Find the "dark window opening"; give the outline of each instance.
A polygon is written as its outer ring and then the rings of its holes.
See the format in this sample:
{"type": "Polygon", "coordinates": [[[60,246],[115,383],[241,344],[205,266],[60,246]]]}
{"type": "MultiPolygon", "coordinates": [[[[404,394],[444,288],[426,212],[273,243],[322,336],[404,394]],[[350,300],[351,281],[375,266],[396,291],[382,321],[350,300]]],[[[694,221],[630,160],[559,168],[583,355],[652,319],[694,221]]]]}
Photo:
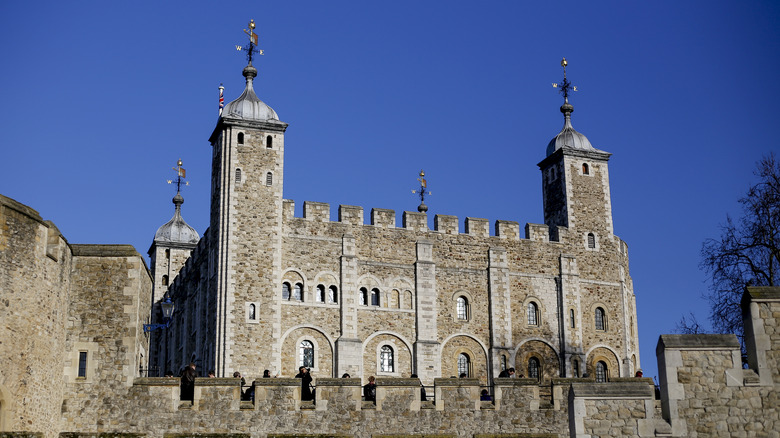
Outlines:
{"type": "Polygon", "coordinates": [[[268,135],[266,139],[266,147],[270,149],[271,148],[273,147],[273,141],[272,136],[268,135]]]}
{"type": "Polygon", "coordinates": [[[87,353],[88,352],[84,351],[79,352],[78,376],[78,377],[83,378],[87,377],[86,376],[87,358],[87,353]]]}
{"type": "Polygon", "coordinates": [[[240,132],[242,133],[238,133],[237,140],[238,144],[244,144],[244,133],[240,132]]]}

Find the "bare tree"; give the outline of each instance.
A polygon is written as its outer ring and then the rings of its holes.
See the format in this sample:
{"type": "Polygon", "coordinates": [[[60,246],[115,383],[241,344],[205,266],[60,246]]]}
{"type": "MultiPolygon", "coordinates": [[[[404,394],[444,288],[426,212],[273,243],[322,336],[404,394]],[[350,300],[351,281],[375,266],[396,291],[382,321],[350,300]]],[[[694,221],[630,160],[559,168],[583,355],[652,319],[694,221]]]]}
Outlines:
{"type": "Polygon", "coordinates": [[[740,303],[745,286],[749,285],[762,286],[777,286],[780,282],[780,164],[772,153],[760,160],[754,173],[759,179],[739,201],[743,210],[743,215],[736,221],[727,216],[726,223],[721,226],[721,235],[719,239],[707,239],[702,246],[700,267],[712,276],[709,291],[705,296],[709,300],[711,308],[710,320],[715,331],[722,333],[736,333],[742,341],[744,331],[740,303]]]}
{"type": "Polygon", "coordinates": [[[694,313],[690,312],[689,315],[683,315],[676,325],[674,332],[682,334],[699,334],[706,333],[706,331],[701,325],[698,321],[694,313]]]}

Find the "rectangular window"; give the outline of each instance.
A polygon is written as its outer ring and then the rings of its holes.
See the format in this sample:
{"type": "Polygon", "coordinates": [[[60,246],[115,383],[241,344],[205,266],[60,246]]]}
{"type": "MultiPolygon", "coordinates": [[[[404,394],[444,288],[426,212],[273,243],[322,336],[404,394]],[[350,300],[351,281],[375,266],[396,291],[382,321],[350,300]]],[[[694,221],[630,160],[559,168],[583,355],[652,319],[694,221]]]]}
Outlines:
{"type": "Polygon", "coordinates": [[[87,355],[87,351],[80,351],[79,354],[78,377],[81,378],[86,378],[87,355]]]}

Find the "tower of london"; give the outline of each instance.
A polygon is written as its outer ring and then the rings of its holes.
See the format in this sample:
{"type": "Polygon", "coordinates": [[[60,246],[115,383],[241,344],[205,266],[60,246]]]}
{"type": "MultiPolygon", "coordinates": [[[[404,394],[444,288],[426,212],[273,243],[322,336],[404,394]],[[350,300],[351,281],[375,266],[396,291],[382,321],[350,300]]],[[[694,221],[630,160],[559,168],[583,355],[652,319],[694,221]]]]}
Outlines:
{"type": "Polygon", "coordinates": [[[217,376],[229,376],[236,371],[257,377],[264,368],[282,376],[294,376],[300,366],[310,367],[315,376],[336,377],[347,373],[365,380],[369,375],[407,377],[413,373],[428,385],[436,378],[466,375],[486,383],[505,369],[516,367],[518,374],[545,381],[555,377],[595,376],[601,382],[610,377],[631,377],[640,366],[634,291],[629,273],[627,244],[613,233],[608,164],[611,154],[596,148],[572,126],[573,107],[565,96],[562,130],[538,150],[545,224],[520,224],[514,221],[434,215],[431,230],[426,210],[404,212],[398,225],[395,210],[338,205],[338,221],[331,221],[330,204],[304,201],[302,217],[294,217],[294,200],[283,199],[286,124],[253,90],[258,70],[250,63],[243,71],[247,86],[239,97],[227,104],[209,139],[212,147],[211,212],[209,228],[196,245],[197,234],[183,221],[165,223],[150,250],[156,302],[166,294],[177,306],[170,328],[153,340],[151,369],[177,371],[192,361],[204,372],[214,370],[217,376]]]}

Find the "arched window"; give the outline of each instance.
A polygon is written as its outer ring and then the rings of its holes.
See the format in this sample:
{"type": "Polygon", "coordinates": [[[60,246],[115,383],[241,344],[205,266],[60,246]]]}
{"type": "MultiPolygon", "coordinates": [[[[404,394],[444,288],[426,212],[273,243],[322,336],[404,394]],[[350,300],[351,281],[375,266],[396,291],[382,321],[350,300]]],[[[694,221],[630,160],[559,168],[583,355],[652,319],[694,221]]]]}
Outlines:
{"type": "Polygon", "coordinates": [[[401,307],[401,297],[400,292],[396,289],[395,288],[392,292],[392,300],[394,303],[396,308],[400,309],[401,307]]]}
{"type": "Polygon", "coordinates": [[[328,290],[328,302],[333,303],[337,303],[338,301],[338,291],[336,286],[332,285],[331,285],[328,290]]]}
{"type": "Polygon", "coordinates": [[[570,326],[571,328],[575,328],[575,322],[574,313],[574,309],[570,309],[570,326]]]}
{"type": "Polygon", "coordinates": [[[507,369],[507,356],[502,354],[501,357],[500,363],[501,371],[503,371],[507,369]]]}
{"type": "Polygon", "coordinates": [[[606,382],[607,380],[608,374],[608,370],[607,366],[603,361],[599,361],[596,365],[596,382],[606,382]]]}
{"type": "Polygon", "coordinates": [[[256,318],[256,308],[255,304],[250,304],[249,306],[248,315],[248,319],[253,320],[257,319],[256,318]]]}
{"type": "Polygon", "coordinates": [[[238,144],[244,144],[244,134],[243,132],[239,132],[237,136],[237,140],[238,144]]]}
{"type": "Polygon", "coordinates": [[[360,288],[359,295],[359,304],[362,305],[368,305],[368,293],[366,288],[360,288]]]}
{"type": "Polygon", "coordinates": [[[374,287],[371,291],[371,305],[374,306],[379,306],[380,304],[380,293],[379,289],[375,288],[374,287]]]}
{"type": "Polygon", "coordinates": [[[282,286],[282,299],[285,300],[289,300],[291,295],[290,292],[291,291],[290,284],[286,282],[284,282],[282,286]]]}
{"type": "Polygon", "coordinates": [[[266,147],[270,149],[271,148],[273,147],[273,139],[271,135],[268,135],[266,139],[266,147]]]}
{"type": "Polygon", "coordinates": [[[457,319],[462,320],[468,320],[468,303],[467,299],[463,296],[459,296],[457,299],[457,319]]]}
{"type": "Polygon", "coordinates": [[[528,325],[538,325],[538,307],[536,303],[534,302],[529,302],[527,310],[528,325]]]}
{"type": "Polygon", "coordinates": [[[273,176],[271,172],[268,172],[266,175],[266,186],[271,186],[273,183],[273,176]]]}
{"type": "Polygon", "coordinates": [[[161,281],[163,286],[167,286],[169,282],[169,278],[168,275],[163,275],[161,281]]]}
{"type": "Polygon", "coordinates": [[[540,364],[539,360],[535,357],[530,357],[528,364],[528,378],[539,379],[540,377],[540,364]]]}
{"type": "Polygon", "coordinates": [[[165,257],[167,261],[170,261],[170,249],[166,249],[165,252],[165,257]]]}
{"type": "Polygon", "coordinates": [[[583,163],[582,166],[582,172],[584,175],[588,175],[589,173],[589,167],[587,163],[583,163]]]}
{"type": "Polygon", "coordinates": [[[596,330],[605,331],[607,327],[604,309],[598,306],[595,311],[595,324],[596,330]]]}
{"type": "Polygon", "coordinates": [[[299,366],[310,367],[308,368],[314,367],[314,347],[311,341],[303,340],[300,345],[299,350],[300,348],[299,366]]]}
{"type": "Polygon", "coordinates": [[[580,377],[579,362],[577,359],[573,359],[572,364],[572,368],[574,377],[580,377]]]}
{"type": "Polygon", "coordinates": [[[595,235],[592,233],[588,233],[587,238],[587,242],[588,248],[593,249],[595,248],[595,235]]]}
{"type": "Polygon", "coordinates": [[[460,353],[458,357],[457,363],[458,375],[460,376],[465,374],[466,378],[470,376],[470,359],[468,355],[464,353],[460,353]]]}
{"type": "Polygon", "coordinates": [[[242,178],[242,172],[240,168],[237,168],[235,172],[235,183],[240,183],[242,178]]]}
{"type": "Polygon", "coordinates": [[[325,287],[321,284],[317,286],[316,299],[317,302],[325,302],[325,287]]]}
{"type": "Polygon", "coordinates": [[[394,372],[394,353],[393,348],[387,345],[381,346],[380,355],[380,371],[390,373],[394,372]]]}
{"type": "Polygon", "coordinates": [[[300,283],[296,283],[293,290],[293,299],[299,301],[303,301],[303,285],[300,283]]]}

